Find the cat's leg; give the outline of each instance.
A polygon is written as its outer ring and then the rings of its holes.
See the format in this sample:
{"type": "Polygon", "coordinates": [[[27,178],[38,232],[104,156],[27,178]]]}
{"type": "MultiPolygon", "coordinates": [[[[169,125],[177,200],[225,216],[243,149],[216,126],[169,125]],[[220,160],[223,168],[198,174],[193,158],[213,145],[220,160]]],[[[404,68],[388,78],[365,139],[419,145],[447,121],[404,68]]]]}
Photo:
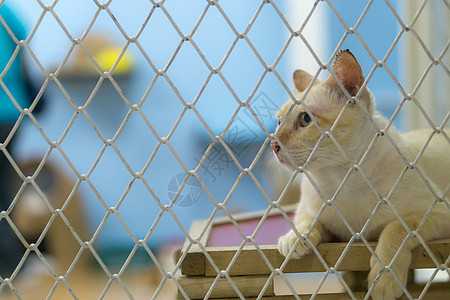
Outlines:
{"type": "MultiPolygon", "coordinates": [[[[375,252],[383,266],[388,266],[407,236],[407,232],[403,225],[397,220],[388,224],[381,234],[375,252]]],[[[403,294],[403,290],[398,282],[390,272],[383,272],[375,286],[372,292],[372,298],[376,300],[380,299],[387,300],[398,298],[403,294]]],[[[405,244],[402,250],[396,260],[391,267],[391,269],[406,288],[408,270],[411,262],[412,254],[412,250],[420,244],[419,238],[411,237],[405,244]]],[[[428,241],[442,237],[446,230],[447,225],[445,219],[445,214],[435,213],[431,213],[418,233],[424,241],[428,241]]],[[[368,277],[368,284],[369,290],[383,268],[373,256],[370,261],[371,270],[368,277]]],[[[423,215],[409,215],[402,218],[411,231],[415,231],[418,227],[423,218],[423,215]]]]}
{"type": "MultiPolygon", "coordinates": [[[[306,240],[300,240],[297,244],[294,252],[291,257],[297,259],[309,253],[311,249],[311,245],[306,239],[310,241],[312,245],[316,246],[320,242],[328,238],[329,235],[324,228],[323,225],[318,222],[314,226],[309,234],[305,236],[306,240]]],[[[287,256],[299,238],[294,230],[290,230],[286,235],[280,237],[278,243],[278,250],[283,256],[287,256]]],[[[308,233],[313,222],[314,218],[309,215],[305,213],[299,212],[296,216],[294,221],[295,227],[299,234],[304,234],[308,233]]]]}

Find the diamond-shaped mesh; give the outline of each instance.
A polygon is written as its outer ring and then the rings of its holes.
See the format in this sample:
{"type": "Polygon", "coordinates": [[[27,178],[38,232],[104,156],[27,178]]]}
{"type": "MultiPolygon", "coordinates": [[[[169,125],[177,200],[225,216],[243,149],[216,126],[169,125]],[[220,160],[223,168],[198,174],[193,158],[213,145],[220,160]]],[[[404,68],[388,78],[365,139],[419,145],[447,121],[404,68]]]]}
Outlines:
{"type": "MultiPolygon", "coordinates": [[[[450,139],[445,130],[450,117],[449,86],[449,5],[448,1],[368,1],[354,6],[331,0],[281,3],[274,1],[149,1],[27,1],[23,5],[3,0],[0,5],[1,38],[12,48],[2,53],[0,71],[1,101],[6,101],[12,116],[1,128],[0,152],[2,200],[0,210],[2,255],[1,260],[0,299],[73,298],[141,299],[174,297],[191,298],[178,276],[189,249],[198,248],[215,273],[201,298],[212,298],[220,282],[227,281],[237,297],[244,300],[246,291],[230,272],[248,245],[258,253],[270,272],[257,295],[261,299],[275,278],[298,300],[297,284],[285,269],[300,243],[309,248],[323,266],[323,272],[310,294],[315,298],[331,276],[353,300],[360,296],[368,299],[385,273],[389,272],[408,300],[413,297],[394,267],[402,252],[421,245],[436,266],[419,296],[425,296],[438,272],[450,274],[450,255],[439,260],[426,243],[430,238],[421,231],[437,206],[449,210],[449,178],[437,178],[445,185],[437,188],[418,165],[433,138],[443,135],[445,156],[450,155],[450,139]],[[295,98],[285,69],[302,68],[302,62],[311,68],[313,80],[331,72],[348,99],[331,128],[325,131],[316,119],[311,120],[322,134],[305,163],[288,174],[275,175],[267,165],[270,140],[276,140],[284,148],[275,131],[272,118],[282,101],[291,98],[297,106],[304,100],[295,98]],[[388,116],[387,126],[380,129],[357,95],[350,95],[332,69],[332,62],[339,50],[350,46],[356,57],[366,58],[363,88],[379,81],[396,90],[397,105],[388,116]],[[356,105],[363,110],[376,132],[361,158],[354,164],[336,138],[345,112],[356,105]],[[274,211],[280,213],[299,238],[279,266],[274,266],[263,245],[258,244],[256,238],[263,225],[274,211]],[[315,188],[323,204],[305,232],[299,232],[283,204],[301,175],[315,188]],[[426,214],[417,220],[400,214],[390,200],[403,178],[416,171],[433,200],[426,214]],[[378,200],[361,229],[354,229],[335,201],[352,176],[359,176],[362,186],[378,200]],[[321,145],[326,139],[342,157],[345,173],[330,198],[322,192],[308,168],[321,145]],[[382,139],[405,165],[383,195],[362,166],[371,150],[382,139]],[[243,239],[226,268],[220,270],[203,240],[217,216],[226,217],[243,239]],[[333,265],[318,250],[312,233],[327,209],[334,209],[349,238],[333,265]],[[354,243],[362,243],[371,254],[374,282],[364,294],[357,294],[344,278],[341,267],[354,243]],[[364,236],[376,215],[387,210],[392,212],[405,235],[395,245],[394,256],[387,261],[377,253],[371,237],[364,236]],[[389,132],[401,115],[404,128],[428,128],[430,133],[420,146],[417,156],[410,162],[389,132]],[[29,103],[10,81],[21,70],[16,66],[23,58],[34,75],[43,79],[33,90],[29,103]],[[251,235],[244,233],[233,213],[262,208],[262,216],[251,235]],[[172,237],[185,240],[185,251],[174,261],[166,256],[172,237]],[[31,25],[27,36],[20,31],[7,5],[15,8],[31,25]],[[196,237],[189,234],[192,219],[207,219],[196,237]],[[380,47],[369,34],[383,35],[387,29],[393,39],[380,47]],[[321,18],[336,25],[332,36],[320,26],[321,18]],[[396,25],[386,29],[374,11],[382,13],[396,25]],[[109,39],[98,33],[104,29],[115,38],[109,39]],[[113,47],[114,53],[101,53],[105,46],[113,47]],[[23,148],[12,148],[20,138],[23,148]],[[71,20],[85,14],[78,23],[71,20]],[[267,33],[274,26],[278,31],[267,33]],[[49,255],[49,248],[58,249],[49,255]],[[114,251],[125,254],[114,256],[114,251]]],[[[306,88],[305,98],[312,85],[306,88]]]]}

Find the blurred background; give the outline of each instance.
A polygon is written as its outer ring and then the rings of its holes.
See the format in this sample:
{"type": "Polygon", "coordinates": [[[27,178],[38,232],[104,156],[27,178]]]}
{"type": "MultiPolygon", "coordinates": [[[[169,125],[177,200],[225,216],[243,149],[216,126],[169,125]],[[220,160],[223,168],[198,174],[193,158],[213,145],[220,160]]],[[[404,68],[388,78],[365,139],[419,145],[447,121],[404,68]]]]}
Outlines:
{"type": "MultiPolygon", "coordinates": [[[[321,1],[314,7],[316,1],[281,1],[274,4],[257,1],[219,1],[219,6],[203,1],[170,0],[161,2],[112,0],[103,4],[92,0],[59,1],[1,0],[2,28],[6,25],[27,44],[10,52],[9,57],[17,51],[15,61],[22,59],[32,85],[32,117],[18,113],[9,122],[12,134],[6,135],[12,146],[7,152],[26,177],[37,173],[36,184],[25,184],[16,171],[11,172],[15,185],[9,196],[14,205],[3,207],[29,243],[42,243],[39,250],[52,252],[57,260],[65,260],[65,270],[75,259],[80,262],[94,260],[97,268],[116,272],[129,266],[145,269],[156,263],[152,256],[181,245],[193,220],[210,218],[216,203],[225,203],[230,212],[242,212],[266,209],[269,201],[277,200],[280,192],[270,166],[266,132],[273,133],[276,125],[273,117],[278,107],[290,97],[293,71],[300,68],[316,75],[320,66],[317,59],[326,65],[338,49],[351,49],[362,66],[369,87],[376,97],[378,109],[401,130],[431,126],[405,97],[413,92],[436,126],[440,126],[449,112],[447,70],[429,59],[438,56],[448,67],[449,16],[443,1],[428,1],[424,6],[418,1],[375,1],[370,5],[365,1],[321,1]],[[59,233],[57,227],[65,227],[63,218],[53,221],[49,207],[50,202],[54,208],[64,208],[66,218],[74,225],[77,235],[59,233]],[[84,242],[88,240],[100,259],[85,253],[76,256],[80,248],[77,236],[84,242]],[[419,37],[403,32],[399,20],[408,26],[411,22],[419,37]],[[203,185],[193,177],[187,177],[186,171],[194,170],[202,160],[203,164],[197,173],[203,185]],[[255,178],[243,176],[237,163],[243,168],[253,167],[255,178]],[[222,144],[212,140],[220,134],[234,156],[226,152],[222,144]],[[291,36],[290,29],[301,30],[303,38],[291,36]],[[239,101],[248,102],[256,115],[240,105],[239,101]],[[68,240],[60,241],[59,250],[51,249],[64,234],[68,240]],[[347,34],[346,28],[357,27],[357,34],[347,34]],[[99,74],[110,69],[113,80],[99,74]],[[136,247],[138,240],[145,240],[146,247],[136,247]],[[170,204],[173,213],[162,209],[170,204]],[[167,145],[160,142],[162,137],[167,137],[167,145]],[[379,61],[386,67],[376,67],[379,61]]],[[[22,246],[19,259],[25,267],[31,259],[22,246]]],[[[161,282],[146,273],[144,280],[161,282]]],[[[7,59],[0,70],[8,74],[7,59]]],[[[321,71],[318,78],[324,80],[329,73],[321,71]]],[[[103,287],[95,292],[101,293],[108,280],[104,278],[103,287]]]]}

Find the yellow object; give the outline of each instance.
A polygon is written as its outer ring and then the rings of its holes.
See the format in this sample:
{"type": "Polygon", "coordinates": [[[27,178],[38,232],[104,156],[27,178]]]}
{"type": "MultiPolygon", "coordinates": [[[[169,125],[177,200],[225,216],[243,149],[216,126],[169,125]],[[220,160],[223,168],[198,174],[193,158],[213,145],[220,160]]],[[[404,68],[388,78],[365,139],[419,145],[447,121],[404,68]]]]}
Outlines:
{"type": "MultiPolygon", "coordinates": [[[[95,57],[95,59],[101,69],[105,71],[110,71],[113,66],[116,62],[120,55],[122,49],[117,47],[110,47],[100,51],[95,57]]],[[[124,73],[128,72],[132,69],[133,65],[133,61],[131,56],[126,51],[121,58],[119,62],[114,71],[114,73],[124,73]]]]}

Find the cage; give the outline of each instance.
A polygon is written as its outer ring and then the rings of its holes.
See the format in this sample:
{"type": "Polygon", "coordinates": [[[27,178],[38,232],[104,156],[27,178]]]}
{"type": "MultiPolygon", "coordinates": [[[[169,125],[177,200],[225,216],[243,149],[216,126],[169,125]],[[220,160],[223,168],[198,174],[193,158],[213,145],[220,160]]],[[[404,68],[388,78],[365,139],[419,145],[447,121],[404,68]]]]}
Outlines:
{"type": "MultiPolygon", "coordinates": [[[[83,0],[1,0],[0,5],[0,197],[0,299],[254,299],[368,299],[376,296],[382,281],[388,277],[403,299],[431,299],[450,296],[450,236],[429,237],[425,230],[438,209],[442,215],[441,229],[450,215],[449,192],[450,182],[448,121],[450,117],[449,84],[449,6],[446,0],[401,1],[389,0],[348,1],[336,0],[279,1],[83,0]],[[273,152],[288,150],[289,142],[281,136],[300,107],[310,119],[301,120],[319,132],[305,162],[295,163],[292,153],[285,158],[292,165],[289,171],[276,162],[273,152]],[[328,129],[306,101],[315,92],[314,81],[326,82],[330,77],[345,102],[328,129]],[[336,200],[354,175],[375,201],[362,225],[358,229],[336,200]],[[392,196],[410,173],[415,176],[430,201],[418,221],[413,221],[396,206],[392,196]],[[362,157],[352,157],[340,138],[346,112],[359,107],[373,133],[360,143],[362,157]],[[335,150],[345,176],[333,179],[330,171],[331,193],[318,186],[311,167],[321,145],[326,143],[335,150]],[[393,256],[386,259],[378,252],[378,236],[371,236],[368,229],[381,212],[389,211],[402,234],[397,242],[393,256]],[[386,143],[403,167],[393,175],[389,163],[379,167],[377,174],[392,174],[387,190],[382,193],[364,164],[377,143],[386,143]],[[299,181],[308,181],[322,202],[304,233],[297,230],[295,206],[304,193],[299,181]],[[341,50],[350,48],[364,76],[355,93],[349,92],[347,83],[334,66],[341,50]],[[326,211],[333,210],[346,236],[317,244],[313,234],[323,221],[326,211]],[[405,134],[406,141],[415,139],[406,131],[426,129],[414,155],[404,152],[394,128],[405,134]],[[387,121],[381,128],[363,101],[365,89],[369,87],[376,99],[376,108],[387,121]],[[407,283],[395,267],[413,243],[407,283]],[[303,69],[311,75],[301,91],[291,81],[296,69],[303,69]],[[278,250],[278,239],[292,229],[296,242],[286,251],[278,250]],[[296,250],[303,245],[310,251],[297,260],[296,250]],[[281,118],[278,112],[286,101],[293,102],[281,118]],[[421,165],[430,156],[434,157],[429,171],[421,165]],[[369,271],[377,268],[376,276],[367,282],[369,271]]],[[[417,203],[406,202],[412,212],[417,203]]]]}

